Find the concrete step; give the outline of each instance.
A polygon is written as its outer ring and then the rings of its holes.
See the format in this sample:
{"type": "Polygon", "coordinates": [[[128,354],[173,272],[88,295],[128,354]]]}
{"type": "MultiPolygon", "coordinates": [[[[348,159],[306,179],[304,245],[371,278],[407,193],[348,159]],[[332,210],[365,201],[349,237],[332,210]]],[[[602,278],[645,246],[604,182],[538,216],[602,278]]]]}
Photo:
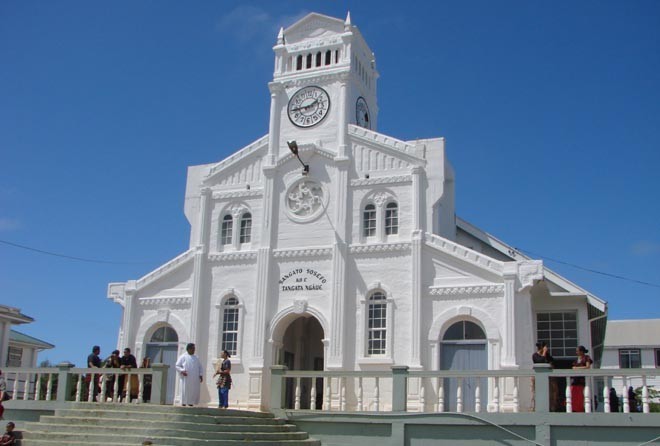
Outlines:
{"type": "Polygon", "coordinates": [[[138,437],[145,438],[153,436],[166,437],[181,437],[208,440],[246,440],[250,441],[265,440],[303,440],[309,438],[306,432],[255,432],[251,431],[233,432],[213,432],[190,429],[186,430],[182,429],[164,428],[160,426],[153,426],[149,423],[144,423],[139,426],[131,425],[126,425],[120,428],[114,427],[103,427],[97,426],[91,427],[80,420],[80,424],[55,424],[42,422],[30,424],[27,428],[31,434],[66,434],[82,432],[98,435],[104,435],[115,437],[119,434],[123,437],[138,437]]]}
{"type": "Polygon", "coordinates": [[[149,436],[129,435],[122,432],[117,432],[110,434],[97,434],[78,432],[61,433],[57,432],[38,432],[24,431],[21,446],[34,446],[42,444],[54,444],[69,445],[78,444],[106,446],[133,445],[176,446],[206,445],[211,446],[238,446],[246,444],[253,446],[320,446],[320,442],[312,439],[294,440],[241,440],[219,439],[207,439],[188,437],[170,437],[158,435],[149,436]]]}
{"type": "Polygon", "coordinates": [[[129,411],[138,410],[142,412],[175,413],[184,413],[200,415],[216,415],[220,412],[233,415],[240,414],[247,417],[270,418],[274,418],[273,413],[233,409],[224,409],[204,407],[176,406],[170,405],[113,403],[94,403],[83,402],[71,404],[70,408],[79,410],[96,409],[103,409],[129,411]]]}
{"type": "MultiPolygon", "coordinates": [[[[205,432],[297,432],[296,426],[291,424],[217,424],[174,421],[149,420],[144,422],[156,428],[164,429],[173,428],[171,429],[193,430],[205,432]]],[[[115,429],[122,429],[127,426],[127,422],[125,418],[110,418],[111,414],[107,416],[101,417],[87,417],[83,418],[77,417],[45,416],[41,416],[40,422],[51,424],[66,425],[83,425],[91,429],[95,429],[101,427],[107,427],[115,429]]],[[[39,423],[31,422],[27,422],[26,425],[28,429],[39,423]]]]}
{"type": "Polygon", "coordinates": [[[117,408],[97,408],[80,410],[76,409],[58,409],[55,413],[56,416],[76,418],[111,418],[135,421],[141,420],[172,421],[213,424],[241,424],[250,425],[254,424],[265,425],[280,425],[285,424],[284,420],[271,417],[255,417],[241,412],[231,413],[225,410],[216,410],[215,415],[199,414],[185,410],[178,412],[165,412],[143,411],[141,406],[129,410],[117,408]]]}

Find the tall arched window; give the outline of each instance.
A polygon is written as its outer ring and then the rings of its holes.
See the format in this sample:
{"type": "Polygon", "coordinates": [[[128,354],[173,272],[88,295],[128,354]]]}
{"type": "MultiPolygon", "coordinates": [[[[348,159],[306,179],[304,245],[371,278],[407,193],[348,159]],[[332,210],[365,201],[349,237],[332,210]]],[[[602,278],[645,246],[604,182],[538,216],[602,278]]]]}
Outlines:
{"type": "Polygon", "coordinates": [[[240,243],[251,243],[251,236],[252,220],[251,213],[247,212],[242,215],[241,219],[240,228],[240,243]]]}
{"type": "Polygon", "coordinates": [[[223,217],[222,225],[221,230],[221,245],[232,245],[233,220],[232,216],[228,214],[223,217]]]}
{"type": "Polygon", "coordinates": [[[398,234],[398,206],[396,202],[391,202],[386,205],[385,218],[385,234],[388,235],[398,234]]]}
{"type": "Polygon", "coordinates": [[[231,355],[236,355],[238,348],[239,320],[239,301],[234,297],[230,297],[224,301],[222,309],[223,320],[222,323],[222,336],[221,351],[226,350],[231,355]]]}
{"type": "Polygon", "coordinates": [[[372,294],[368,301],[368,323],[367,354],[370,356],[381,356],[386,354],[387,340],[387,304],[385,295],[379,291],[372,294]]]}
{"type": "Polygon", "coordinates": [[[306,57],[306,68],[308,69],[312,68],[312,55],[310,52],[306,57]]]}
{"type": "Polygon", "coordinates": [[[376,236],[376,225],[377,221],[376,216],[376,208],[374,204],[370,203],[365,206],[363,213],[363,236],[367,237],[376,236]]]}
{"type": "Polygon", "coordinates": [[[303,64],[303,57],[302,55],[298,55],[296,59],[296,69],[297,71],[302,70],[303,64]]]}
{"type": "Polygon", "coordinates": [[[320,51],[316,53],[316,55],[315,66],[317,67],[321,66],[322,58],[322,54],[320,51]]]}
{"type": "Polygon", "coordinates": [[[331,63],[331,51],[329,50],[327,50],[325,54],[325,65],[330,65],[331,63]]]}

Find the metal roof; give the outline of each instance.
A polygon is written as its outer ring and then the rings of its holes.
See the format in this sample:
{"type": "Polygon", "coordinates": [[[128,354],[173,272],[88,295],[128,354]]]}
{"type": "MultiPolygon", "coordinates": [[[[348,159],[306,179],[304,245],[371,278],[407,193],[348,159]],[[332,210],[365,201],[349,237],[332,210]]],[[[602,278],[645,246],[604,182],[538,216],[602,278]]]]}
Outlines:
{"type": "Polygon", "coordinates": [[[10,342],[26,345],[40,349],[51,349],[55,347],[54,345],[46,342],[25,334],[18,332],[14,330],[10,330],[10,342]]]}
{"type": "Polygon", "coordinates": [[[610,320],[607,324],[605,340],[604,344],[606,349],[616,347],[634,347],[651,346],[660,347],[660,319],[640,319],[638,320],[610,320]]]}

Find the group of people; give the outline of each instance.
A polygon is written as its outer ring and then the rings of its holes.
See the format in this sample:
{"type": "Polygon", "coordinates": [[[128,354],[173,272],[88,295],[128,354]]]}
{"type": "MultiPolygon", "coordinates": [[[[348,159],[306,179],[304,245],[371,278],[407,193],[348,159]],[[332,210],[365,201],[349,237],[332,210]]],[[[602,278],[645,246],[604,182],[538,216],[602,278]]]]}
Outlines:
{"type": "MultiPolygon", "coordinates": [[[[181,393],[181,404],[184,406],[193,406],[199,403],[201,383],[203,382],[203,368],[198,358],[195,354],[195,344],[189,343],[186,347],[186,353],[182,354],[178,359],[175,366],[179,378],[181,393]]],[[[224,409],[228,408],[229,391],[232,384],[230,355],[225,349],[220,356],[222,360],[218,365],[213,376],[218,390],[219,404],[219,408],[224,409]]]]}
{"type": "MultiPolygon", "coordinates": [[[[586,382],[585,377],[581,376],[573,376],[570,381],[571,393],[571,407],[573,412],[584,412],[584,389],[586,382]]],[[[554,358],[551,356],[546,342],[541,341],[536,343],[537,350],[532,357],[533,364],[546,363],[554,366],[554,358]]],[[[594,361],[587,355],[588,351],[582,344],[576,348],[576,359],[572,364],[572,369],[578,370],[581,369],[590,369],[594,361]]],[[[557,378],[551,377],[549,382],[550,394],[550,411],[559,411],[560,401],[559,383],[557,378]]]]}
{"type": "MultiPolygon", "coordinates": [[[[87,357],[87,368],[115,368],[123,370],[130,370],[138,367],[137,361],[134,355],[131,354],[130,348],[125,348],[121,357],[119,350],[113,350],[110,356],[102,361],[100,356],[101,350],[99,346],[95,345],[92,349],[92,353],[87,357]]],[[[99,374],[88,374],[85,380],[89,385],[90,391],[93,391],[93,398],[96,402],[114,398],[115,386],[115,374],[99,374]],[[105,396],[99,397],[101,390],[101,379],[102,375],[105,380],[105,396]]],[[[117,385],[117,395],[120,401],[125,398],[136,398],[138,394],[139,380],[138,375],[130,375],[130,394],[128,390],[129,382],[126,375],[119,375],[117,385]]],[[[151,375],[145,375],[143,398],[144,397],[146,401],[150,395],[144,395],[145,392],[150,392],[151,382],[150,383],[151,375]]],[[[150,358],[143,358],[141,368],[150,368],[150,358]]]]}

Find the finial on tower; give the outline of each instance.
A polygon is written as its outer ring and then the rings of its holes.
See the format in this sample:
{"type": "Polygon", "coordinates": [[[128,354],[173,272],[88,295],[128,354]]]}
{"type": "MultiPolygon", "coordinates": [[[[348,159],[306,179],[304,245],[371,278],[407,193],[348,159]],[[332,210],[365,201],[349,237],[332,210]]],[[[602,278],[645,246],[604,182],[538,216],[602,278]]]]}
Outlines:
{"type": "Polygon", "coordinates": [[[278,34],[277,39],[277,44],[280,45],[284,44],[284,34],[283,27],[281,27],[278,34]]]}
{"type": "Polygon", "coordinates": [[[348,11],[347,14],[344,25],[344,30],[346,31],[350,31],[351,23],[352,25],[351,20],[350,11],[348,11]]]}

